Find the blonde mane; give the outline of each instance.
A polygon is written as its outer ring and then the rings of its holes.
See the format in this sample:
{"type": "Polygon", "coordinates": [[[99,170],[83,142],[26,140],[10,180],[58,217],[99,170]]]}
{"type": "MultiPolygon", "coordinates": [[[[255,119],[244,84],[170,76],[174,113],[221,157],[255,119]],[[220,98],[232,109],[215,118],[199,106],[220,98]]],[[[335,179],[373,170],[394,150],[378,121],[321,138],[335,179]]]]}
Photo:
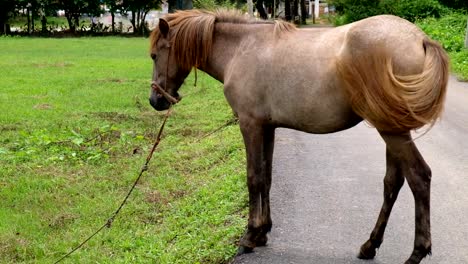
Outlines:
{"type": "MultiPolygon", "coordinates": [[[[259,21],[248,18],[239,11],[235,10],[217,10],[213,12],[198,10],[189,10],[185,11],[179,11],[166,15],[163,19],[167,21],[172,32],[170,36],[171,46],[179,66],[186,70],[204,65],[212,48],[213,34],[215,23],[250,24],[274,24],[273,33],[278,36],[282,33],[295,30],[295,26],[290,23],[282,21],[259,21]]],[[[152,31],[150,39],[151,44],[150,49],[155,50],[157,42],[160,36],[159,28],[157,27],[152,31]]]]}

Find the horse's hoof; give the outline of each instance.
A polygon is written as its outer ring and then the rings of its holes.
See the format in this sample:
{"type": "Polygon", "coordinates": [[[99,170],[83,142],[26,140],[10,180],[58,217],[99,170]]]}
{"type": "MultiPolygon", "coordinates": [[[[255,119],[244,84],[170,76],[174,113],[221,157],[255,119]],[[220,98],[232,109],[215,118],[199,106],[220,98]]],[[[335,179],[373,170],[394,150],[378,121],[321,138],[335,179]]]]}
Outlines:
{"type": "Polygon", "coordinates": [[[360,259],[372,259],[374,258],[376,254],[376,250],[372,245],[370,242],[366,242],[365,244],[361,246],[360,251],[357,257],[360,259]]]}
{"type": "Polygon", "coordinates": [[[254,248],[245,246],[239,246],[237,253],[237,255],[241,255],[245,254],[252,253],[254,248]]]}
{"type": "Polygon", "coordinates": [[[415,249],[412,254],[410,258],[404,263],[406,264],[418,264],[427,256],[432,254],[431,250],[431,246],[430,246],[426,249],[415,249]]]}
{"type": "Polygon", "coordinates": [[[263,234],[258,237],[257,236],[256,242],[256,246],[260,247],[265,246],[266,246],[268,239],[266,234],[263,234]]]}

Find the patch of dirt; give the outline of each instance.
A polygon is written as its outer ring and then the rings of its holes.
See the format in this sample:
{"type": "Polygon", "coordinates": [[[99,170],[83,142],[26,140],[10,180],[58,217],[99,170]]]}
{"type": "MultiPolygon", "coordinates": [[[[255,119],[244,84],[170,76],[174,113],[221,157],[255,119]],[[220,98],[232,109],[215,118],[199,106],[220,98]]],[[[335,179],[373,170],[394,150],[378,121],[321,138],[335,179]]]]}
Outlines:
{"type": "Polygon", "coordinates": [[[74,222],[74,220],[78,218],[78,216],[72,214],[67,214],[67,213],[59,215],[58,215],[51,219],[48,226],[55,229],[64,227],[66,225],[70,224],[74,222]]]}
{"type": "Polygon", "coordinates": [[[67,62],[57,62],[55,63],[33,63],[32,65],[35,67],[41,68],[52,67],[56,67],[60,68],[73,66],[73,63],[67,62]]]}
{"type": "Polygon", "coordinates": [[[0,132],[13,131],[15,131],[19,129],[19,125],[17,124],[1,124],[0,127],[0,132]]]}
{"type": "Polygon", "coordinates": [[[185,137],[191,136],[192,137],[197,137],[201,136],[200,132],[199,130],[195,130],[189,127],[183,127],[178,129],[177,129],[174,131],[173,132],[174,134],[181,135],[185,137]]]}
{"type": "Polygon", "coordinates": [[[150,192],[146,193],[145,197],[145,201],[149,203],[165,205],[169,203],[172,199],[178,199],[182,198],[187,195],[187,191],[183,190],[176,190],[172,191],[169,195],[169,197],[164,197],[159,191],[155,190],[150,192]]]}
{"type": "Polygon", "coordinates": [[[145,195],[145,201],[152,204],[164,204],[164,205],[168,203],[168,199],[162,196],[160,192],[158,191],[151,191],[145,195]]]}
{"type": "Polygon", "coordinates": [[[27,239],[23,237],[21,233],[17,232],[17,233],[9,235],[5,238],[6,237],[0,237],[0,254],[4,259],[4,257],[12,259],[12,263],[18,263],[24,261],[20,256],[20,254],[18,251],[25,249],[28,245],[29,243],[27,239]]]}
{"type": "Polygon", "coordinates": [[[34,109],[45,110],[49,110],[53,108],[54,107],[50,104],[49,104],[43,103],[45,104],[38,104],[33,107],[34,109]]]}
{"type": "Polygon", "coordinates": [[[119,83],[123,83],[127,81],[126,79],[114,78],[106,78],[104,79],[99,79],[96,81],[103,82],[119,83]]]}
{"type": "Polygon", "coordinates": [[[135,120],[135,118],[127,114],[124,114],[116,112],[93,112],[95,113],[91,113],[91,115],[105,120],[114,121],[120,121],[131,120],[135,120]]]}

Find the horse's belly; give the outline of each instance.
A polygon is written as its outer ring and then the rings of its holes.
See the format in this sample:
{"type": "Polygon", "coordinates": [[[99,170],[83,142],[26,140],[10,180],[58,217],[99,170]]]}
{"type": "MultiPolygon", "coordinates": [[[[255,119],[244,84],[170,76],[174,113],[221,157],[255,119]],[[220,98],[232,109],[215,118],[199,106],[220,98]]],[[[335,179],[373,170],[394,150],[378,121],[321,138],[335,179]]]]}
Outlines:
{"type": "Polygon", "coordinates": [[[275,121],[275,117],[272,118],[279,127],[284,127],[316,134],[323,134],[337,132],[353,127],[362,121],[362,118],[355,114],[352,110],[346,111],[337,111],[337,109],[326,111],[317,111],[313,110],[306,113],[303,111],[293,110],[289,115],[289,117],[284,117],[283,115],[275,121]]]}
{"type": "Polygon", "coordinates": [[[344,92],[335,82],[329,78],[323,78],[322,81],[316,81],[315,84],[309,84],[309,86],[289,87],[289,94],[288,98],[276,99],[281,97],[272,93],[273,98],[277,98],[271,100],[271,120],[281,126],[316,134],[331,133],[347,129],[354,126],[363,120],[352,109],[344,92]]]}

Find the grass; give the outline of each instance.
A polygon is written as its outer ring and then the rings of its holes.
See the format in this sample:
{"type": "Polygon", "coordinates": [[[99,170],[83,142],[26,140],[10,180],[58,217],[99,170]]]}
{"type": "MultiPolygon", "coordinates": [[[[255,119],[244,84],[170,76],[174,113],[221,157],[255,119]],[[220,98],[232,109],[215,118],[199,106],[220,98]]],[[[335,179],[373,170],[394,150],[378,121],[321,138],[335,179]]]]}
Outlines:
{"type": "MultiPolygon", "coordinates": [[[[148,39],[139,38],[84,38],[62,39],[20,38],[1,38],[0,48],[0,171],[0,263],[52,263],[102,225],[117,207],[129,189],[141,167],[164,115],[153,110],[147,102],[152,66],[147,54],[148,39]]],[[[106,229],[83,248],[66,259],[63,263],[225,263],[234,255],[237,241],[246,223],[247,198],[245,184],[244,151],[238,127],[233,125],[197,143],[199,137],[232,119],[232,113],[223,96],[221,85],[209,77],[199,73],[198,88],[192,87],[193,77],[190,75],[180,93],[188,95],[175,108],[166,127],[163,140],[141,182],[110,229],[106,229]]]]}
{"type": "Polygon", "coordinates": [[[468,81],[468,49],[464,47],[464,41],[467,25],[467,15],[462,13],[455,13],[450,13],[438,19],[434,18],[428,18],[417,21],[416,24],[419,26],[432,38],[440,42],[449,54],[451,61],[451,66],[452,70],[461,81],[468,81]]]}

